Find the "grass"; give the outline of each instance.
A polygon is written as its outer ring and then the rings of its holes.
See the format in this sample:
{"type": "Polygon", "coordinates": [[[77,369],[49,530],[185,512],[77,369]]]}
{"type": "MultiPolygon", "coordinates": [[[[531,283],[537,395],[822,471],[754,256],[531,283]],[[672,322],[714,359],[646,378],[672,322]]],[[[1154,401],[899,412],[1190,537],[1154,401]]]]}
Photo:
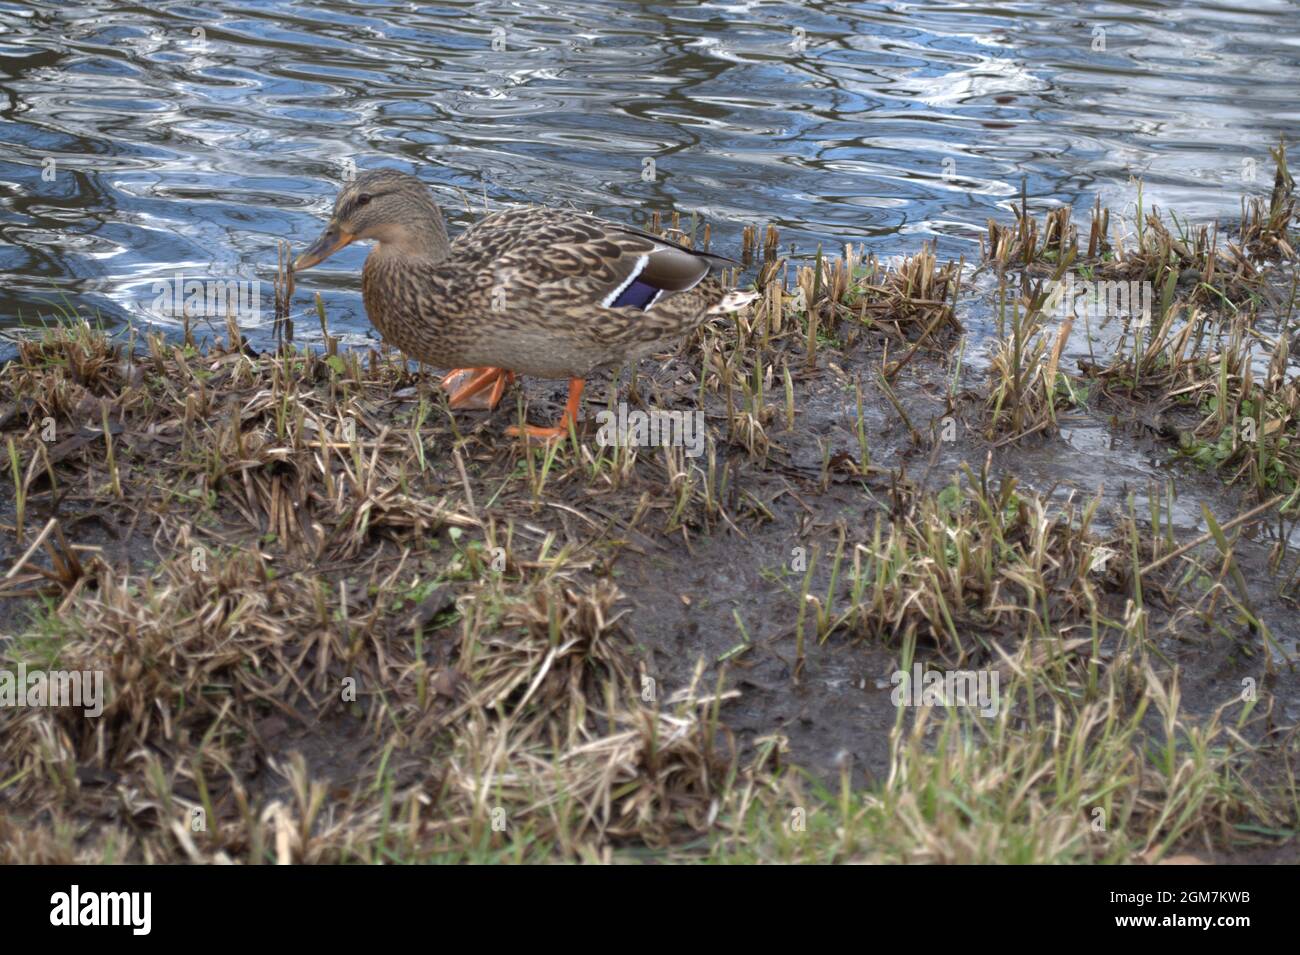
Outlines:
{"type": "Polygon", "coordinates": [[[846,772],[837,791],[786,776],[784,801],[759,802],[714,845],[715,858],[731,862],[1030,864],[1151,862],[1167,857],[1175,846],[1218,841],[1233,834],[1236,823],[1266,811],[1260,795],[1238,771],[1244,755],[1221,722],[1231,708],[1201,726],[1189,726],[1178,719],[1179,690],[1130,658],[1114,660],[1103,684],[1091,695],[1066,692],[1070,681],[1056,666],[1020,656],[1007,662],[1011,675],[1004,708],[991,722],[960,708],[925,708],[907,725],[902,718],[890,733],[889,772],[884,782],[868,791],[853,787],[846,772]],[[1131,708],[1124,703],[1136,682],[1149,701],[1131,708]],[[1142,728],[1148,719],[1160,727],[1151,735],[1142,728]]]}
{"type": "MultiPolygon", "coordinates": [[[[0,708],[0,860],[7,862],[1155,862],[1180,853],[1227,856],[1243,845],[1276,847],[1294,839],[1296,734],[1280,727],[1287,660],[1272,600],[1300,575],[1285,546],[1266,556],[1276,593],[1262,594],[1259,549],[1245,532],[1291,505],[1296,414],[1284,335],[1263,330],[1241,289],[1289,257],[1291,204],[1249,206],[1236,241],[1188,239],[1144,219],[1136,245],[1123,243],[1104,209],[1082,244],[1066,211],[989,230],[1000,332],[986,366],[968,362],[959,307],[970,277],[963,262],[939,263],[929,249],[890,264],[851,250],[797,264],[781,259],[776,231],[746,234],[746,251],[762,258],[754,308],[703,327],[649,374],[607,380],[603,405],[702,411],[704,448],[602,446],[585,419],[564,442],[528,448],[500,434],[545,394],[516,390],[496,416],[451,414],[440,391],[389,353],[340,351],[318,303],[323,350],[293,344],[286,284],[281,289],[282,347],[256,355],[231,320],[215,340],[121,335],[69,319],[26,339],[0,374],[4,439],[0,669],[25,664],[104,672],[110,699],[98,720],[67,708],[0,708]],[[1173,496],[1152,490],[1141,501],[1028,486],[1002,456],[1055,440],[1086,394],[1113,409],[1160,401],[1191,415],[1189,434],[1224,453],[1213,464],[1250,493],[1196,536],[1181,530],[1173,496]],[[964,669],[998,679],[999,702],[989,715],[952,701],[885,707],[879,726],[847,722],[819,730],[885,741],[880,764],[807,765],[798,723],[772,715],[831,692],[829,675],[845,665],[867,674],[964,669]],[[1073,376],[1066,367],[1069,327],[1052,327],[1046,282],[1072,268],[1169,278],[1179,243],[1207,271],[1203,281],[1165,300],[1155,321],[1073,376]],[[971,408],[979,423],[949,447],[941,436],[971,408]],[[732,604],[723,587],[748,565],[769,568],[759,587],[739,576],[732,604]],[[1230,438],[1252,414],[1261,426],[1250,446],[1230,438]],[[785,558],[796,545],[808,556],[795,570],[785,558]],[[1272,349],[1262,372],[1250,351],[1272,349]]],[[[889,696],[863,679],[863,706],[889,696]]],[[[707,246],[707,227],[671,225],[707,246]]]]}
{"type": "Polygon", "coordinates": [[[1187,286],[1189,305],[1215,304],[1234,311],[1243,303],[1259,303],[1266,279],[1264,265],[1295,258],[1295,185],[1288,168],[1285,141],[1271,151],[1277,168],[1269,198],[1242,198],[1242,215],[1233,234],[1222,234],[1218,224],[1194,226],[1173,213],[1162,216],[1158,209],[1145,207],[1141,182],[1137,184],[1137,211],[1131,223],[1126,223],[1096,202],[1092,211],[1087,240],[1084,244],[1068,207],[1059,207],[1046,214],[1041,223],[1030,213],[1024,191],[1012,225],[990,221],[980,244],[984,266],[1002,272],[1015,270],[1040,275],[1054,271],[1066,261],[1097,279],[1150,281],[1160,290],[1172,279],[1187,286]]]}
{"type": "Polygon", "coordinates": [[[1023,197],[1012,226],[991,223],[984,241],[985,265],[998,273],[998,323],[1003,332],[991,363],[984,431],[990,440],[1011,444],[1033,433],[1053,434],[1061,406],[1077,407],[1085,396],[1098,395],[1106,408],[1153,421],[1183,457],[1250,489],[1257,502],[1284,492],[1283,512],[1294,513],[1300,488],[1299,417],[1291,356],[1296,302],[1294,231],[1296,204],[1284,143],[1273,150],[1277,170],[1269,197],[1242,200],[1242,217],[1231,237],[1220,237],[1217,229],[1144,210],[1139,189],[1138,210],[1127,245],[1118,218],[1095,206],[1086,245],[1070,220],[1070,209],[1054,209],[1040,222],[1028,212],[1023,197]],[[1083,281],[1109,283],[1135,281],[1149,285],[1153,301],[1149,317],[1135,307],[1107,313],[1101,324],[1114,326],[1112,347],[1100,359],[1092,352],[1092,340],[1105,329],[1088,327],[1089,356],[1076,359],[1081,375],[1071,374],[1064,359],[1076,317],[1049,293],[1068,273],[1083,281]]]}

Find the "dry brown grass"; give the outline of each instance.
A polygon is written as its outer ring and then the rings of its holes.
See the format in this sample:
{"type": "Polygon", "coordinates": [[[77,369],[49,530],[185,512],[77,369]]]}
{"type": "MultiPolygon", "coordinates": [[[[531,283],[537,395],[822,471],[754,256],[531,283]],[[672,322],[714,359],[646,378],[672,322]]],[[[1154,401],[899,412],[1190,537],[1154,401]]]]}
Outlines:
{"type": "MultiPolygon", "coordinates": [[[[253,355],[232,323],[218,342],[116,341],[84,324],[51,329],[0,371],[6,470],[3,663],[104,671],[111,696],[98,720],[62,707],[0,710],[0,861],[17,862],[607,861],[613,859],[1114,860],[1194,834],[1207,836],[1239,816],[1274,820],[1273,809],[1228,771],[1249,747],[1177,749],[1162,766],[1149,766],[1136,673],[1171,693],[1172,677],[1151,670],[1144,608],[1131,604],[1133,551],[1091,532],[1089,510],[1058,516],[1009,481],[959,497],[902,491],[888,523],[849,550],[840,589],[811,607],[820,636],[887,641],[907,657],[932,646],[1004,672],[1020,702],[979,747],[934,745],[937,722],[953,739],[970,730],[959,711],[898,722],[888,783],[831,797],[787,764],[786,741],[775,733],[741,747],[727,729],[728,679],[700,669],[681,687],[652,682],[614,573],[621,553],[714,533],[742,534],[774,516],[738,479],[743,467],[765,467],[779,423],[798,417],[792,382],[873,347],[881,393],[904,419],[907,411],[888,383],[903,366],[953,343],[961,270],[924,252],[890,268],[851,253],[789,272],[773,259],[757,309],[705,328],[687,346],[690,395],[712,411],[707,456],[690,461],[673,449],[597,448],[590,439],[535,449],[502,439],[499,423],[450,415],[437,391],[386,355],[295,350],[253,355]],[[1130,809],[1104,838],[1093,837],[1075,799],[1112,780],[1130,809]],[[1053,764],[1063,747],[1090,746],[1080,771],[1053,764]],[[970,798],[973,817],[934,808],[970,798]],[[1123,657],[1098,655],[1102,632],[1123,657]]],[[[1050,368],[1022,375],[1014,400],[1024,406],[1054,379],[1050,368]]],[[[1161,709],[1174,740],[1202,730],[1182,721],[1176,702],[1161,709]]],[[[1015,360],[1026,370],[1044,363],[1032,347],[1015,360]]],[[[873,474],[864,446],[854,477],[873,474]]]]}
{"type": "Polygon", "coordinates": [[[1038,275],[1053,272],[1066,262],[1103,280],[1146,280],[1167,296],[1177,285],[1190,305],[1234,308],[1267,297],[1267,265],[1296,257],[1292,239],[1296,209],[1293,180],[1288,169],[1284,141],[1271,151],[1275,162],[1275,179],[1269,199],[1243,198],[1241,218],[1233,234],[1224,234],[1217,223],[1195,226],[1171,214],[1163,217],[1158,209],[1144,209],[1140,183],[1135,218],[1128,224],[1097,204],[1093,208],[1086,244],[1082,242],[1068,206],[1046,213],[1041,223],[1030,213],[1023,193],[1013,224],[1005,225],[990,220],[980,245],[985,266],[1004,272],[1015,269],[1038,275]]]}

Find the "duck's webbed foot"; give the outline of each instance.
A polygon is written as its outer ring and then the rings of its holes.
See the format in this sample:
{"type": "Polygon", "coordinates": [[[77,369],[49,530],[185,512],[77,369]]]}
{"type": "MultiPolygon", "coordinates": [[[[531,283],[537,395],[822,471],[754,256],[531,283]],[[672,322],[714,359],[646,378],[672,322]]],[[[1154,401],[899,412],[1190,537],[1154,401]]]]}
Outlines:
{"type": "Polygon", "coordinates": [[[508,386],[515,380],[515,372],[493,367],[461,368],[449,371],[441,380],[440,387],[449,394],[449,407],[459,410],[490,410],[496,407],[508,386]]]}
{"type": "Polygon", "coordinates": [[[507,428],[507,435],[518,436],[522,433],[531,439],[546,441],[561,439],[569,435],[570,423],[576,423],[582,395],[585,387],[585,378],[570,378],[569,393],[565,411],[555,426],[547,427],[525,425],[523,429],[513,425],[507,428]]]}

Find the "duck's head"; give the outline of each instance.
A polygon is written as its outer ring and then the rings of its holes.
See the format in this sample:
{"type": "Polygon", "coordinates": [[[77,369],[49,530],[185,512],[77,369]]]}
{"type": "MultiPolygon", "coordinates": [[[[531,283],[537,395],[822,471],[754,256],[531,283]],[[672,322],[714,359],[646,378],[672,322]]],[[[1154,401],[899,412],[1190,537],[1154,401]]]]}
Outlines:
{"type": "Polygon", "coordinates": [[[425,184],[414,176],[397,170],[383,169],[363,173],[339,191],[329,224],[312,245],[294,260],[293,269],[298,271],[315,266],[340,249],[358,240],[374,240],[385,253],[439,259],[445,256],[448,246],[447,233],[440,210],[425,184]]]}

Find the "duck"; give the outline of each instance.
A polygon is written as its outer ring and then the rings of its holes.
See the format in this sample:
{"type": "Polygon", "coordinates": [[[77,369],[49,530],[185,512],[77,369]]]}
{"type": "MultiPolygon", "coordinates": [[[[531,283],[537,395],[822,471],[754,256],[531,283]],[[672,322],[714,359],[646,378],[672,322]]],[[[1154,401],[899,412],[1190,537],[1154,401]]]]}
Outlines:
{"type": "Polygon", "coordinates": [[[655,354],[711,317],[740,309],[757,295],[729,287],[711,272],[735,262],[631,227],[572,210],[541,206],[510,208],[486,216],[452,241],[434,195],[421,178],[398,169],[364,171],[340,188],[324,231],[291,265],[295,273],[312,268],[353,242],[374,242],[361,273],[366,316],[387,343],[431,367],[450,369],[440,381],[452,408],[495,408],[517,375],[569,380],[566,410],[554,425],[511,427],[507,433],[546,440],[564,437],[578,420],[585,381],[596,370],[655,354]]]}

